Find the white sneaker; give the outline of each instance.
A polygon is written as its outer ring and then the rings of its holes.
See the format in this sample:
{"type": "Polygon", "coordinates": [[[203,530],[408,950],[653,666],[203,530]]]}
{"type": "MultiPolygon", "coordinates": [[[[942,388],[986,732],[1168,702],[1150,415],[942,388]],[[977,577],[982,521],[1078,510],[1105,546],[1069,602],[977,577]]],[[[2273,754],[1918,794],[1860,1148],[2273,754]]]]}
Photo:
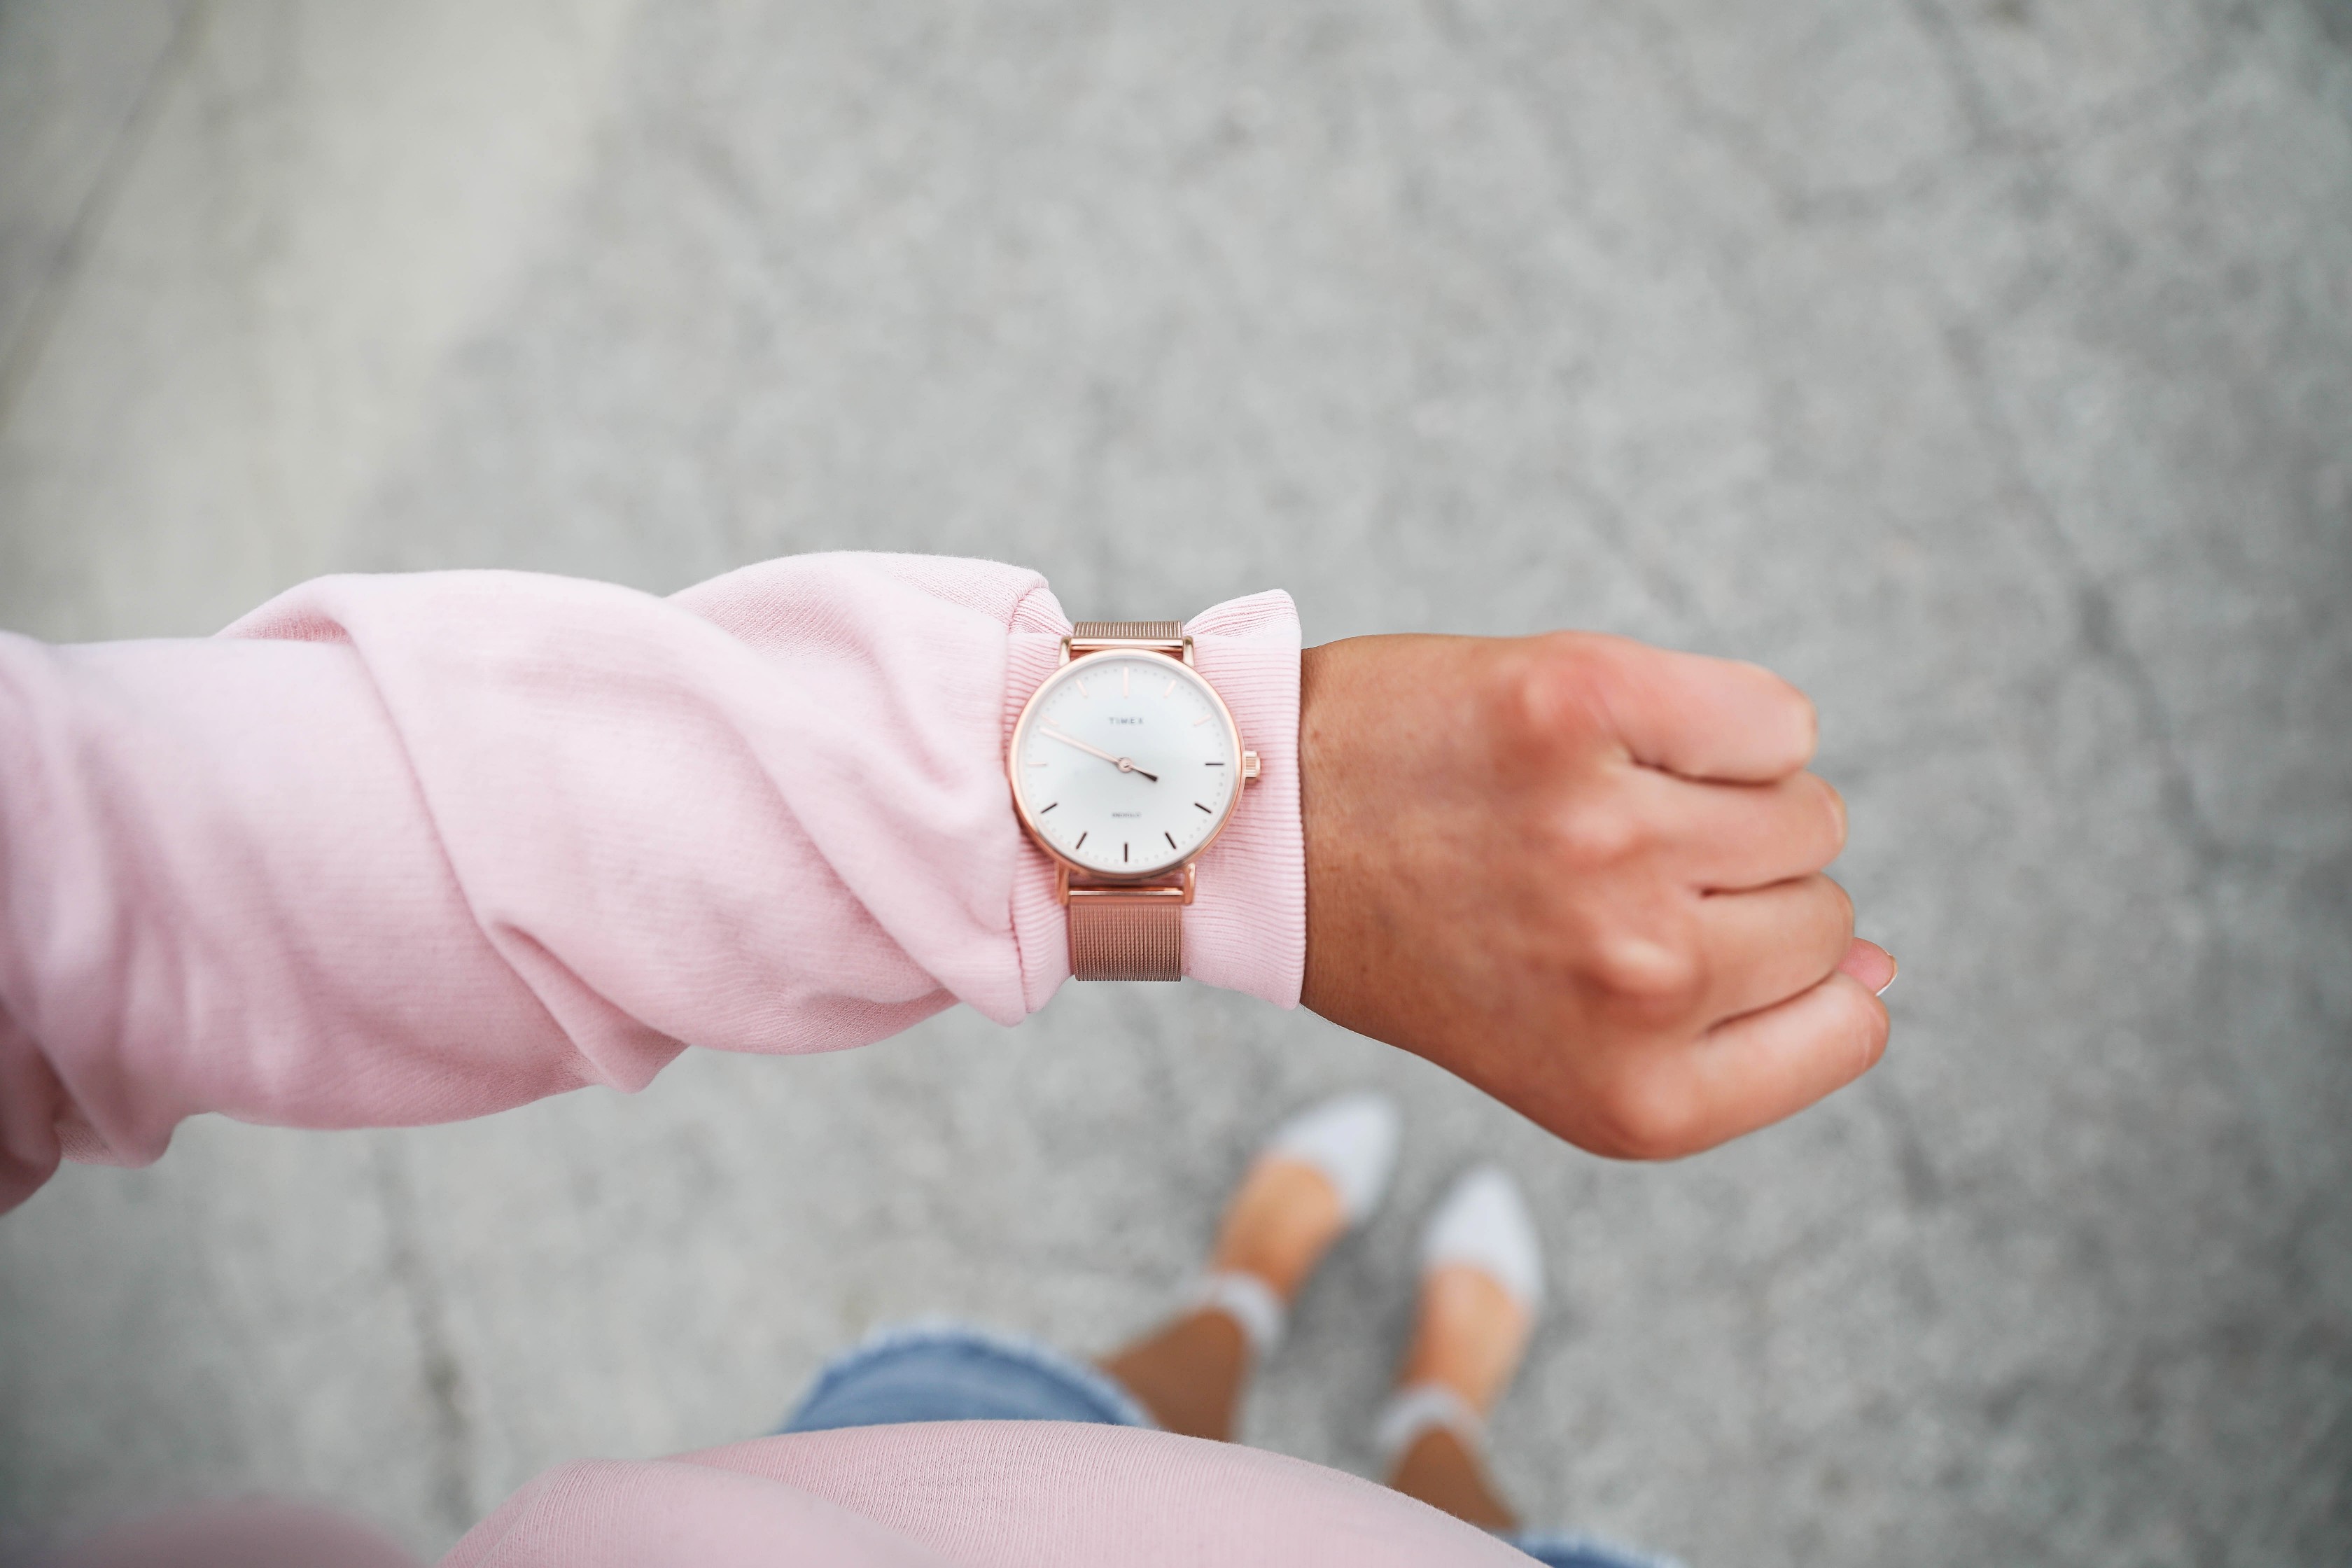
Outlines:
{"type": "Polygon", "coordinates": [[[1422,1239],[1422,1268],[1424,1274],[1443,1265],[1460,1264],[1480,1268],[1495,1279],[1534,1318],[1544,1292],[1544,1272],[1539,1235],[1517,1183],[1498,1166],[1482,1163],[1458,1178],[1426,1224],[1422,1239]]]}
{"type": "Polygon", "coordinates": [[[1365,1089],[1336,1096],[1296,1115],[1275,1131],[1260,1155],[1293,1159],[1318,1170],[1333,1184],[1350,1229],[1360,1226],[1379,1205],[1392,1177],[1401,1139],[1402,1112],[1391,1096],[1365,1089]]]}

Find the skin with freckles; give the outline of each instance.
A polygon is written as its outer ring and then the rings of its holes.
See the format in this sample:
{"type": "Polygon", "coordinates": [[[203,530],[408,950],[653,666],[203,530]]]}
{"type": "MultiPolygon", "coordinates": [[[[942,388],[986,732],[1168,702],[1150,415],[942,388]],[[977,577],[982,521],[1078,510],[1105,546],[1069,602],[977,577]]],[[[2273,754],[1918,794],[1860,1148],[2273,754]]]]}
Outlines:
{"type": "Polygon", "coordinates": [[[1793,1113],[1868,1070],[1885,1048],[1888,1016],[1874,993],[1893,979],[1894,960],[1855,934],[1850,900],[1822,871],[1845,841],[1843,801],[1811,772],[1816,715],[1802,692],[1759,667],[1654,648],[1614,637],[1565,633],[1517,639],[1408,636],[1355,638],[1307,650],[1302,658],[1301,753],[1309,915],[1305,1005],[1344,1026],[1425,1056],[1587,1151],[1655,1160],[1693,1153],[1793,1113]]]}

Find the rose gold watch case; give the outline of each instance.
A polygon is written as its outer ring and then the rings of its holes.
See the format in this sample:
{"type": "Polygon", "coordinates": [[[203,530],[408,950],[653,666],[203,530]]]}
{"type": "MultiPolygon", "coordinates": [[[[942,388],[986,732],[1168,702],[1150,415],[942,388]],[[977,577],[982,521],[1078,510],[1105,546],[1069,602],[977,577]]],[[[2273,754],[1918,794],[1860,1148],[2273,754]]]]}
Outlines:
{"type": "Polygon", "coordinates": [[[1076,640],[1063,638],[1063,664],[1030,695],[1014,727],[1005,761],[1006,779],[1018,820],[1030,838],[1057,867],[1057,888],[1064,900],[1097,890],[1131,898],[1139,893],[1172,898],[1190,905],[1194,887],[1193,862],[1213,845],[1230,822],[1247,785],[1257,777],[1255,754],[1244,750],[1236,721],[1215,688],[1192,667],[1191,637],[1184,637],[1181,656],[1171,651],[1167,641],[1098,637],[1076,640]],[[1079,864],[1056,851],[1042,832],[1023,794],[1018,761],[1032,721],[1044,698],[1061,683],[1077,677],[1087,659],[1097,653],[1144,653],[1167,659],[1206,693],[1231,742],[1230,751],[1240,776],[1206,837],[1179,858],[1128,875],[1116,875],[1079,864]],[[1074,877],[1098,887],[1074,886],[1074,877]]]}

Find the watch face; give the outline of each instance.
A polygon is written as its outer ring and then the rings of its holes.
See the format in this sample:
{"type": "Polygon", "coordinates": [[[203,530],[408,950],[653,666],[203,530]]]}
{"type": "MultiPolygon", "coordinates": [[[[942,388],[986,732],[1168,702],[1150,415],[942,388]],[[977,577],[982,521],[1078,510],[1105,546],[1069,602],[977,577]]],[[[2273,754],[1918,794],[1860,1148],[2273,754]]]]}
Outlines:
{"type": "Polygon", "coordinates": [[[1015,731],[1011,770],[1016,800],[1029,826],[1061,857],[1090,871],[1115,878],[1162,875],[1193,858],[1226,820],[1242,784],[1239,740],[1230,716],[1205,680],[1175,659],[1150,654],[1101,653],[1078,658],[1040,686],[1015,731]]]}

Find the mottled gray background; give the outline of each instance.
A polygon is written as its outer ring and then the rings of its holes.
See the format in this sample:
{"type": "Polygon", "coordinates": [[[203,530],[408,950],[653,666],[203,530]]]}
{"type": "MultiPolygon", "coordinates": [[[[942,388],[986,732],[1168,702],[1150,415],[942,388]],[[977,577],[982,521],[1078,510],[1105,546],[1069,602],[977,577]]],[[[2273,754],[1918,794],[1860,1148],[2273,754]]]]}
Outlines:
{"type": "Polygon", "coordinates": [[[1404,3],[196,4],[0,0],[0,625],[56,639],[203,633],[311,573],[494,563],[599,575],[660,591],[770,553],[849,545],[984,553],[1037,564],[1082,614],[1171,614],[1273,584],[1297,595],[1314,640],[1377,629],[1593,626],[1769,661],[1811,689],[1855,833],[1841,873],[1903,968],[1891,1056],[1865,1083],[1777,1130],[1669,1169],[1588,1159],[1428,1068],[1319,1023],[1197,988],[1073,991],[1018,1031],[950,1015],[872,1050],[822,1060],[685,1059],[634,1100],[591,1091],[464,1127],[341,1136],[194,1122],[152,1171],[71,1169],[0,1226],[0,1526],[17,1543],[167,1499],[262,1488],[344,1501],[431,1552],[551,1461],[710,1444],[771,1424],[823,1356],[876,1321],[950,1310],[1099,1349],[1166,1308],[1267,1118],[1336,1085],[1384,1082],[1412,1107],[1399,1201],[1318,1280],[1248,1409],[1249,1439],[1354,1469],[1403,1323],[1416,1217],[1454,1169],[1493,1150],[1535,1190],[1560,1289],[1495,1436],[1502,1475],[1537,1521],[1588,1524],[1714,1564],[2342,1564],[2352,1545],[2352,14],[2340,0],[1470,0],[1404,3]]]}

